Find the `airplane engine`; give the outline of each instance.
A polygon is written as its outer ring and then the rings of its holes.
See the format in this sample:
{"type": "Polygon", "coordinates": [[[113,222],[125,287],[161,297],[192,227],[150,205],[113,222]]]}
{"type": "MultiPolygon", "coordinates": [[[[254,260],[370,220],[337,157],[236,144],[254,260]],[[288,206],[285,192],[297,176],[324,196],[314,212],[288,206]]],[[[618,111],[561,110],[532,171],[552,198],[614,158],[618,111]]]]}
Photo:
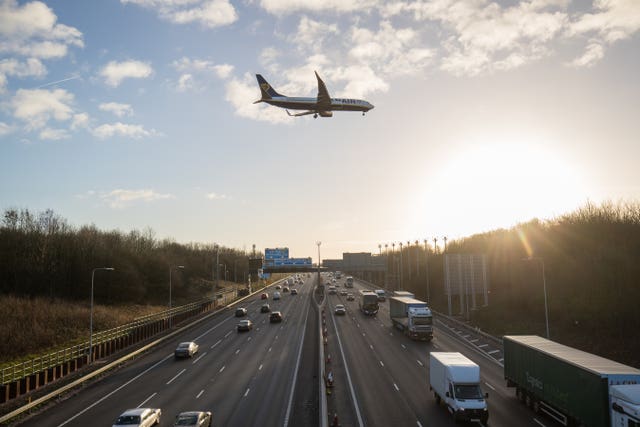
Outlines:
{"type": "Polygon", "coordinates": [[[317,113],[322,117],[331,117],[333,116],[333,112],[331,111],[321,111],[317,113]]]}

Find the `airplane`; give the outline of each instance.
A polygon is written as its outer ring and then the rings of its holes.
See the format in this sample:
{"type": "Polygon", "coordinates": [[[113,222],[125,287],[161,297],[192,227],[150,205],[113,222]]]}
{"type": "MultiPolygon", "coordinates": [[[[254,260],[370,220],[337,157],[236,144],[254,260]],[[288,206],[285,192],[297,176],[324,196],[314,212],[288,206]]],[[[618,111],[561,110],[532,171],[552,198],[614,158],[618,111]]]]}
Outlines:
{"type": "Polygon", "coordinates": [[[339,98],[331,98],[325,84],[315,71],[318,83],[318,93],[317,98],[301,97],[290,97],[279,94],[260,74],[256,74],[257,79],[261,92],[261,98],[253,103],[256,104],[262,102],[279,107],[284,108],[289,116],[296,117],[313,114],[314,118],[320,117],[333,117],[333,111],[361,111],[363,115],[368,111],[374,108],[372,104],[363,100],[339,98]],[[308,110],[301,113],[291,114],[288,109],[297,110],[308,110]]]}

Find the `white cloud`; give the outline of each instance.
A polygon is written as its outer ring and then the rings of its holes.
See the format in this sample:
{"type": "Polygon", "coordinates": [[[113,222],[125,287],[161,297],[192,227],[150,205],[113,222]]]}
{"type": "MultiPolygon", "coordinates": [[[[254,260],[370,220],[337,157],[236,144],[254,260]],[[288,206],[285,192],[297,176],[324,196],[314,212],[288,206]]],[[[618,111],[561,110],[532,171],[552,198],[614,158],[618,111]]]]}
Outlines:
{"type": "Polygon", "coordinates": [[[222,64],[220,65],[216,65],[213,67],[215,72],[219,78],[223,79],[227,79],[231,74],[235,68],[231,65],[227,64],[222,64]]]}
{"type": "Polygon", "coordinates": [[[569,34],[574,34],[597,33],[605,41],[609,43],[628,38],[640,30],[640,3],[636,0],[594,0],[593,5],[595,12],[582,15],[573,23],[569,29],[569,34]]]}
{"type": "Polygon", "coordinates": [[[233,24],[238,18],[237,12],[231,3],[227,0],[121,0],[123,4],[131,3],[149,9],[156,11],[162,19],[178,24],[183,24],[198,23],[207,28],[213,28],[233,24]]]}
{"type": "Polygon", "coordinates": [[[120,62],[111,61],[100,71],[100,75],[105,79],[105,81],[109,86],[116,87],[120,85],[125,78],[147,78],[153,74],[153,69],[148,63],[132,60],[120,62]]]}
{"type": "Polygon", "coordinates": [[[178,79],[176,86],[177,90],[181,92],[198,89],[202,86],[200,80],[207,80],[208,77],[213,76],[223,79],[227,79],[231,74],[234,68],[231,64],[216,64],[211,60],[193,59],[184,57],[173,62],[172,65],[174,68],[182,73],[178,79]]]}
{"type": "Polygon", "coordinates": [[[45,89],[36,89],[32,90],[24,89],[19,89],[10,101],[10,105],[13,110],[14,117],[25,122],[29,130],[44,128],[48,121],[52,119],[59,121],[65,121],[70,119],[73,113],[73,109],[71,105],[74,101],[74,95],[62,89],[47,90],[45,89]]]}
{"type": "Polygon", "coordinates": [[[38,137],[42,140],[55,140],[66,139],[70,136],[67,130],[63,129],[44,128],[40,132],[38,137]]]}
{"type": "Polygon", "coordinates": [[[98,108],[103,111],[110,112],[118,117],[129,116],[133,115],[133,109],[131,105],[127,104],[112,102],[106,103],[101,103],[98,108]]]}
{"type": "Polygon", "coordinates": [[[221,200],[229,198],[227,197],[229,196],[222,194],[218,194],[213,192],[212,193],[208,193],[205,197],[210,200],[221,200]]]}
{"type": "Polygon", "coordinates": [[[584,52],[582,56],[571,61],[569,65],[576,67],[590,67],[600,61],[604,56],[604,49],[603,45],[597,42],[591,42],[587,47],[584,52]]]}
{"type": "Polygon", "coordinates": [[[125,124],[120,122],[110,124],[104,124],[97,127],[92,130],[93,135],[101,139],[105,139],[117,136],[121,136],[136,139],[140,139],[146,137],[161,135],[153,129],[149,130],[145,129],[142,125],[125,124]]]}
{"type": "Polygon", "coordinates": [[[272,107],[265,104],[252,104],[259,96],[259,90],[256,83],[249,83],[256,81],[253,77],[247,74],[242,81],[236,78],[231,79],[226,85],[226,99],[235,109],[235,113],[239,116],[256,120],[277,123],[291,122],[291,118],[287,116],[286,112],[279,108],[272,107]]]}
{"type": "Polygon", "coordinates": [[[302,16],[298,24],[297,31],[292,38],[292,42],[300,47],[304,47],[309,48],[316,52],[320,52],[323,51],[324,43],[327,38],[339,34],[340,32],[336,24],[329,24],[313,20],[306,16],[302,16]]]}
{"type": "Polygon", "coordinates": [[[261,0],[260,5],[268,12],[275,15],[284,15],[296,13],[304,11],[309,12],[321,12],[325,11],[344,12],[349,12],[356,11],[365,12],[371,9],[379,2],[375,0],[261,0]]]}
{"type": "Polygon", "coordinates": [[[0,122],[0,137],[10,134],[12,131],[13,133],[13,127],[4,122],[0,122]]]}
{"type": "Polygon", "coordinates": [[[194,89],[195,87],[193,76],[190,74],[183,74],[179,77],[177,86],[178,90],[182,92],[194,89]]]}
{"type": "Polygon", "coordinates": [[[148,203],[160,200],[174,199],[176,197],[171,194],[164,194],[158,193],[151,189],[136,190],[116,189],[106,193],[101,193],[99,197],[107,203],[111,208],[120,209],[136,202],[144,202],[148,203]]]}
{"type": "Polygon", "coordinates": [[[82,33],[73,27],[57,23],[57,16],[47,5],[39,1],[28,2],[22,5],[15,0],[4,0],[0,5],[0,35],[2,39],[0,43],[0,53],[16,54],[39,58],[59,58],[67,55],[69,46],[83,47],[82,33]]]}
{"type": "Polygon", "coordinates": [[[7,80],[7,76],[15,76],[20,78],[29,77],[37,77],[37,78],[45,76],[47,72],[46,68],[38,58],[29,58],[23,62],[14,58],[0,59],[0,93],[2,93],[6,90],[7,80]]]}
{"type": "Polygon", "coordinates": [[[71,130],[74,130],[82,128],[88,128],[89,126],[89,115],[86,113],[79,113],[74,115],[72,121],[71,126],[71,130]]]}

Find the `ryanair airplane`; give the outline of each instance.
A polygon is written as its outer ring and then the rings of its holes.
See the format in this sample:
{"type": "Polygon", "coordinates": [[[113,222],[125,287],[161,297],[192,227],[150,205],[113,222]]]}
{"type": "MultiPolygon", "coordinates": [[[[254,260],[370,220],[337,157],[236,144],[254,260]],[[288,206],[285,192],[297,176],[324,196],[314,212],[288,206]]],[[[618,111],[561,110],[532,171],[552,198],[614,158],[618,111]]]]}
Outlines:
{"type": "Polygon", "coordinates": [[[322,81],[317,72],[315,72],[318,83],[318,93],[317,98],[295,97],[290,97],[279,94],[260,74],[256,75],[261,92],[261,99],[253,103],[264,102],[278,107],[285,108],[290,116],[296,117],[313,114],[314,118],[320,117],[332,117],[334,111],[361,111],[363,115],[368,111],[375,107],[365,100],[337,98],[330,98],[328,91],[324,82],[322,81]],[[295,114],[291,114],[287,109],[296,110],[308,110],[303,112],[295,114]]]}

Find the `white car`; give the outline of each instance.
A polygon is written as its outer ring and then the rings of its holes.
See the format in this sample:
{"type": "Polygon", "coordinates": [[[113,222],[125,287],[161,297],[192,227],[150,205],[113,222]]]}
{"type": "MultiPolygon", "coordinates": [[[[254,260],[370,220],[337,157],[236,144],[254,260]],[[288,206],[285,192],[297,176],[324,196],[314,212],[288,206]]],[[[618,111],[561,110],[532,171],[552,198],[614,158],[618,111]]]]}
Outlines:
{"type": "Polygon", "coordinates": [[[119,427],[123,426],[132,427],[148,427],[156,425],[160,423],[161,409],[157,408],[136,408],[127,410],[120,415],[113,425],[113,427],[119,427]]]}

